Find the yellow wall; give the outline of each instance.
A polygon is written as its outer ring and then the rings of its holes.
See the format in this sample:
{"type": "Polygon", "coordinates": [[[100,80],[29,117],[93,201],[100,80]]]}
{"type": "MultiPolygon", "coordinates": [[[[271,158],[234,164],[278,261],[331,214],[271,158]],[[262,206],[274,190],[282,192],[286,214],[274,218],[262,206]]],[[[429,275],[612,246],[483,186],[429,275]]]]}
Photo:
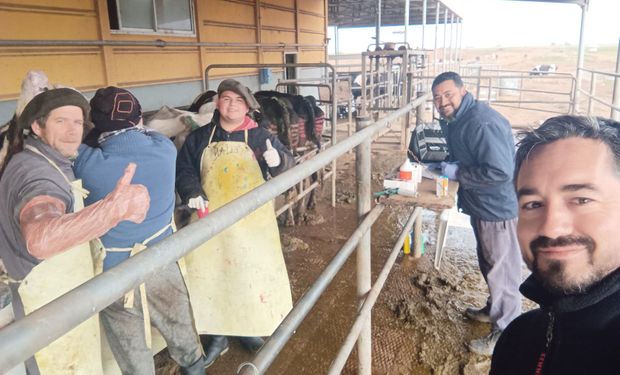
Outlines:
{"type": "MultiPolygon", "coordinates": [[[[153,41],[222,43],[215,46],[131,46],[127,45],[51,46],[0,46],[0,100],[14,99],[19,96],[21,81],[28,70],[37,69],[45,71],[53,83],[60,83],[87,91],[108,85],[117,85],[126,87],[201,80],[207,65],[219,63],[283,63],[283,52],[298,52],[298,63],[325,62],[324,44],[326,27],[325,0],[194,0],[196,36],[122,34],[110,31],[106,0],[0,0],[0,40],[63,41],[73,40],[86,41],[153,41]]],[[[210,72],[210,77],[256,74],[256,69],[220,69],[210,72]]]]}

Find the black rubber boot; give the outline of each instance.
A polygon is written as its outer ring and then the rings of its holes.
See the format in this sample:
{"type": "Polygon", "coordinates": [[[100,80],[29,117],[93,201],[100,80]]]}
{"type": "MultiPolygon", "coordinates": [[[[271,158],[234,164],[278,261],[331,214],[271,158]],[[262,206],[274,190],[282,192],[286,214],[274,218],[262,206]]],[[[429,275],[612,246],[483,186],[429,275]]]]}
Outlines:
{"type": "Polygon", "coordinates": [[[201,356],[200,359],[188,367],[181,367],[181,375],[205,375],[206,362],[205,361],[205,356],[201,356]]]}
{"type": "Polygon", "coordinates": [[[254,353],[258,352],[265,342],[263,338],[259,337],[240,337],[242,336],[238,337],[240,342],[244,348],[248,351],[252,353],[254,353]]]}
{"type": "Polygon", "coordinates": [[[205,354],[205,364],[204,368],[208,368],[210,366],[214,363],[216,359],[227,352],[229,348],[229,344],[227,336],[211,335],[201,335],[201,340],[205,354]],[[210,339],[205,343],[207,337],[210,339]]]}

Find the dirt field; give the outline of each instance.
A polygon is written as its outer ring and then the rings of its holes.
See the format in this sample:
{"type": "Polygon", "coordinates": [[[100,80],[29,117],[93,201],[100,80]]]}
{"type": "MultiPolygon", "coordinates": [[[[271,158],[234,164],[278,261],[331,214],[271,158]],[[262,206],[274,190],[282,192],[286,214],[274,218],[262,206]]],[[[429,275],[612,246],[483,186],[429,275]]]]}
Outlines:
{"type": "MultiPolygon", "coordinates": [[[[576,46],[551,46],[547,47],[494,48],[484,49],[466,49],[459,52],[460,72],[464,77],[467,89],[483,100],[491,99],[496,109],[506,116],[516,128],[537,126],[548,117],[568,112],[571,93],[575,80],[578,50],[576,46]],[[558,67],[557,74],[545,76],[532,76],[528,73],[538,64],[554,64],[558,67]],[[477,70],[481,66],[483,70],[482,76],[493,77],[490,83],[493,87],[490,91],[484,88],[478,92],[477,87],[477,70]],[[509,88],[519,87],[524,91],[518,92],[509,88]],[[499,103],[499,101],[509,101],[512,103],[499,103]]],[[[585,49],[584,69],[610,73],[615,72],[617,55],[617,45],[585,49]]],[[[607,103],[612,103],[613,78],[596,73],[594,91],[599,99],[607,103]]],[[[586,114],[591,105],[591,114],[610,117],[610,108],[596,101],[589,101],[585,95],[581,93],[578,108],[580,113],[586,114]]],[[[348,69],[360,71],[361,61],[360,56],[344,55],[339,58],[342,72],[348,69]],[[347,64],[358,67],[346,68],[347,64]]],[[[591,91],[591,73],[584,71],[581,83],[582,90],[591,91]]],[[[430,52],[427,61],[428,68],[424,74],[433,77],[435,59],[430,52]]],[[[438,51],[438,72],[442,69],[443,49],[438,51]]],[[[484,86],[489,86],[488,79],[482,79],[480,83],[484,86]]],[[[336,64],[332,57],[331,63],[336,64]]]]}

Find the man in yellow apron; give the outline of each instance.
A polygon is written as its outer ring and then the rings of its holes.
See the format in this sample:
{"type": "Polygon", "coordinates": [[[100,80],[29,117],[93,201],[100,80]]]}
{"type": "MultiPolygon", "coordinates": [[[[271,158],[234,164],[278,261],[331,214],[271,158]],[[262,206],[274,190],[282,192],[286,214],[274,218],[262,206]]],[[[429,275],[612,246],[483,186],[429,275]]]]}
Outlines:
{"type": "MultiPolygon", "coordinates": [[[[263,343],[261,336],[270,336],[292,307],[290,287],[281,248],[278,229],[272,202],[269,202],[186,256],[188,288],[198,331],[210,335],[205,351],[207,367],[229,348],[227,336],[237,336],[248,350],[257,351],[263,343]]],[[[258,109],[258,104],[248,89],[235,80],[226,79],[218,87],[217,109],[211,123],[198,129],[188,136],[177,158],[177,171],[176,186],[181,199],[192,208],[201,209],[207,206],[213,211],[263,183],[268,175],[275,176],[295,165],[292,155],[277,139],[248,116],[250,110],[258,109]]]]}
{"type": "MultiPolygon", "coordinates": [[[[84,123],[88,117],[89,105],[85,98],[75,90],[63,88],[46,91],[37,95],[28,103],[17,121],[12,124],[8,134],[9,149],[0,174],[0,254],[9,275],[16,319],[20,319],[32,311],[93,277],[94,270],[88,241],[97,238],[122,221],[142,222],[149,207],[149,196],[145,186],[131,184],[136,164],[129,165],[111,193],[93,205],[83,209],[82,199],[87,193],[75,178],[70,166],[82,139],[84,123]]],[[[28,374],[102,374],[98,318],[94,316],[37,353],[26,364],[28,374]]]]}
{"type": "MultiPolygon", "coordinates": [[[[82,145],[73,167],[76,177],[80,178],[90,192],[86,205],[94,204],[114,189],[114,182],[129,161],[139,165],[133,180],[147,187],[152,203],[143,223],[121,222],[100,238],[105,250],[105,257],[102,264],[104,272],[122,262],[146,246],[160,241],[173,233],[172,217],[175,204],[175,172],[176,148],[168,138],[154,131],[147,131],[142,125],[142,115],[140,103],[128,90],[115,87],[98,89],[91,101],[91,120],[95,127],[86,138],[93,147],[82,145]]],[[[155,368],[150,343],[150,325],[157,327],[167,344],[169,354],[181,367],[182,375],[204,375],[204,366],[200,341],[194,325],[188,294],[179,266],[176,261],[146,280],[142,286],[101,311],[100,318],[111,350],[123,374],[142,375],[155,375],[155,368]]]]}

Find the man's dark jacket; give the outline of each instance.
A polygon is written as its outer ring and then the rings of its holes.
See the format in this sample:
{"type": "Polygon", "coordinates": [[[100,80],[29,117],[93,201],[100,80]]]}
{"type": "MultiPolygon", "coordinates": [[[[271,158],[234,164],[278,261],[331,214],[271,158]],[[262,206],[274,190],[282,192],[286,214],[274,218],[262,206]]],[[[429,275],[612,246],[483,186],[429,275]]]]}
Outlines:
{"type": "Polygon", "coordinates": [[[541,308],[528,312],[511,322],[500,338],[496,346],[492,361],[491,374],[495,375],[514,374],[562,374],[620,374],[620,269],[610,274],[584,294],[559,297],[547,293],[534,276],[530,276],[521,286],[521,292],[528,298],[540,304],[541,308]],[[548,348],[546,350],[547,336],[552,318],[553,322],[548,348]]]}
{"type": "Polygon", "coordinates": [[[517,216],[517,201],[512,181],[513,177],[515,148],[510,124],[502,115],[484,103],[476,101],[470,93],[466,93],[458,110],[452,120],[441,119],[440,124],[446,138],[450,154],[450,161],[459,161],[459,168],[457,176],[459,182],[458,201],[459,208],[466,214],[485,221],[501,221],[513,219],[517,216]]]}
{"type": "MultiPolygon", "coordinates": [[[[212,142],[230,141],[235,142],[245,142],[245,130],[226,132],[219,124],[219,114],[216,110],[212,122],[192,132],[187,138],[178,154],[176,164],[176,188],[184,204],[191,198],[204,195],[200,178],[200,165],[203,151],[208,146],[210,136],[215,126],[215,131],[212,142]]],[[[265,179],[270,175],[275,176],[295,166],[295,161],[290,151],[273,135],[266,129],[259,126],[248,130],[248,145],[254,153],[265,179]],[[281,161],[279,166],[272,168],[268,167],[263,157],[267,138],[271,141],[272,146],[278,151],[281,161]]]]}

